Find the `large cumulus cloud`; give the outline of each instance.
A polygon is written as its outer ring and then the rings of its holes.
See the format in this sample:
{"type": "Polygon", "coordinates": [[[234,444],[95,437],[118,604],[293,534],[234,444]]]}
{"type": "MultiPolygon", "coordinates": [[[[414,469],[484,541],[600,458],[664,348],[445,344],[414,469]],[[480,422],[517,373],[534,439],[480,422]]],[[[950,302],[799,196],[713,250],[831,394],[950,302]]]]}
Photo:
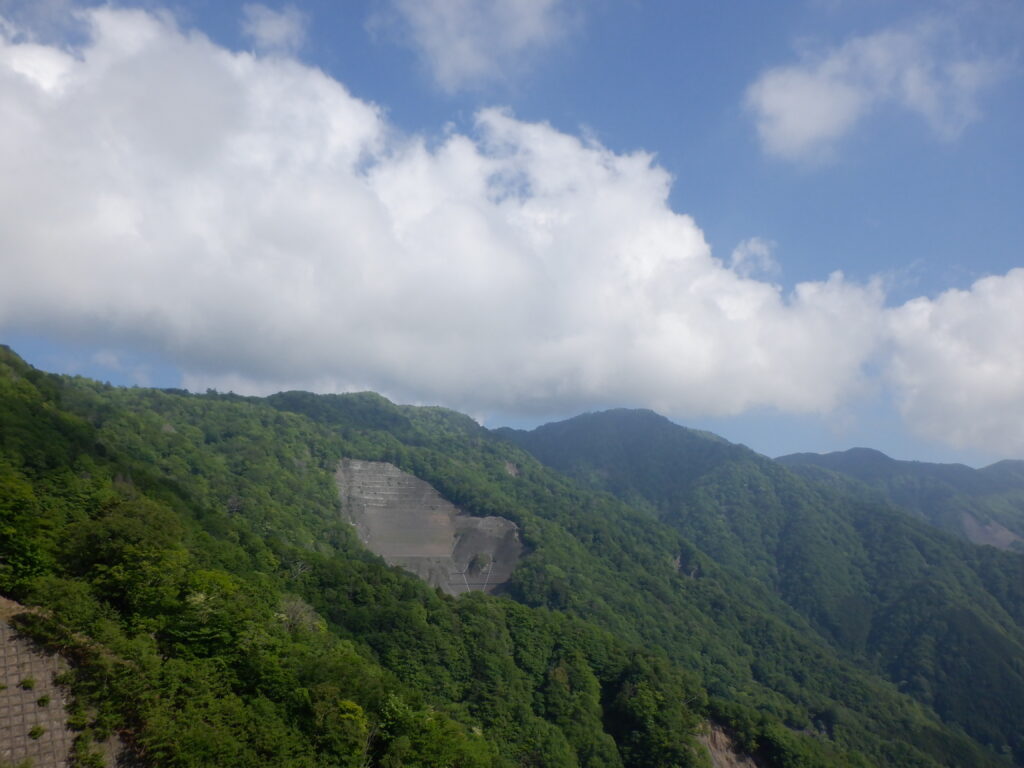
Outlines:
{"type": "Polygon", "coordinates": [[[961,447],[979,447],[993,453],[1024,455],[1024,269],[1016,268],[1006,275],[983,278],[966,290],[949,290],[934,299],[918,298],[886,314],[893,348],[888,369],[904,416],[919,434],[961,447]]]}
{"type": "MultiPolygon", "coordinates": [[[[189,384],[261,392],[292,386],[328,392],[370,387],[404,399],[448,404],[466,410],[544,414],[610,403],[648,405],[679,416],[736,414],[760,405],[793,412],[828,412],[865,388],[865,365],[895,360],[891,382],[909,392],[919,338],[931,339],[929,325],[890,315],[878,284],[851,284],[838,273],[786,292],[734,259],[731,268],[714,257],[694,221],[668,207],[669,177],[646,153],[616,154],[598,144],[494,109],[481,111],[469,129],[431,137],[401,135],[375,105],[361,101],[324,73],[283,56],[257,57],[227,50],[161,16],[104,7],[85,13],[89,41],[74,53],[31,43],[8,23],[0,51],[0,331],[18,329],[96,344],[146,346],[177,363],[189,384]]],[[[939,374],[951,361],[933,354],[926,361],[939,374]]]]}

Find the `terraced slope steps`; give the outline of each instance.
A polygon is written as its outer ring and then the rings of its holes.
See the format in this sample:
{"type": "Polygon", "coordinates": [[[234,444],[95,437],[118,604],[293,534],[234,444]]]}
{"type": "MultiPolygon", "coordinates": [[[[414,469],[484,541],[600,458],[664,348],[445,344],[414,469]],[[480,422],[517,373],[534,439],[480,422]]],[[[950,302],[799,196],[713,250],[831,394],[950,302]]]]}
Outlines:
{"type": "Polygon", "coordinates": [[[363,544],[391,565],[400,566],[449,594],[456,595],[475,590],[492,592],[508,581],[521,556],[522,546],[516,524],[502,517],[473,517],[464,513],[442,497],[432,486],[388,463],[343,459],[337,468],[336,477],[344,515],[356,528],[363,544]]]}
{"type": "Polygon", "coordinates": [[[67,764],[74,735],[66,726],[64,693],[53,681],[54,677],[67,668],[62,659],[42,652],[29,640],[19,636],[8,623],[9,618],[25,609],[16,603],[0,597],[0,706],[0,765],[17,765],[27,760],[35,768],[58,768],[67,764]]]}

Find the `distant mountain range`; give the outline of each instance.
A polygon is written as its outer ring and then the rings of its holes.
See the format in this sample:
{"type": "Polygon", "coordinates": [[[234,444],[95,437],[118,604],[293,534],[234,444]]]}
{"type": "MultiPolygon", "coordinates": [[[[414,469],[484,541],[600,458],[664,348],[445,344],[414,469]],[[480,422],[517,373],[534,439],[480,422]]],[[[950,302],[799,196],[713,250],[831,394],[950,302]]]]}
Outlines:
{"type": "Polygon", "coordinates": [[[867,488],[880,492],[884,498],[934,525],[978,544],[985,544],[1024,553],[1024,460],[1004,460],[978,470],[959,464],[942,464],[895,460],[876,450],[865,448],[855,448],[847,451],[824,454],[800,453],[779,457],[778,461],[808,477],[824,482],[839,482],[839,478],[827,475],[832,473],[857,481],[867,488]]]}
{"type": "Polygon", "coordinates": [[[982,526],[999,498],[1001,519],[1020,527],[1024,516],[1011,500],[1024,499],[1020,462],[1001,462],[984,470],[894,461],[875,451],[858,450],[821,457],[809,453],[774,461],[713,435],[683,428],[650,411],[617,410],[584,415],[527,432],[500,429],[502,436],[580,482],[652,512],[737,576],[752,576],[799,613],[830,643],[984,741],[994,744],[996,730],[1009,734],[1019,728],[1013,722],[1024,709],[1024,606],[1018,597],[1024,585],[1023,557],[976,548],[915,520],[922,517],[938,524],[975,518],[982,526]],[[929,489],[944,506],[930,509],[927,493],[878,492],[883,479],[891,489],[911,485],[929,489]],[[863,480],[809,466],[815,459],[861,476],[863,480]],[[988,691],[982,699],[966,692],[988,691]]]}

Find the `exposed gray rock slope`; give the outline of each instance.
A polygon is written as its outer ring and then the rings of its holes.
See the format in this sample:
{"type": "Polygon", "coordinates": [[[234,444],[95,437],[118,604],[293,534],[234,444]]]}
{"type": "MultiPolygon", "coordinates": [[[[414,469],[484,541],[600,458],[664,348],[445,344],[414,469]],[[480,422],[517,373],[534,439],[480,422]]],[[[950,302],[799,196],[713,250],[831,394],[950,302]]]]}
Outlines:
{"type": "Polygon", "coordinates": [[[517,525],[502,517],[473,517],[462,512],[444,498],[430,485],[388,463],[343,459],[339,464],[336,475],[344,515],[355,526],[364,545],[392,565],[400,566],[451,595],[477,590],[491,592],[508,581],[521,556],[522,548],[517,525]]]}
{"type": "Polygon", "coordinates": [[[743,753],[736,744],[732,737],[720,726],[709,723],[705,729],[698,734],[698,740],[708,751],[712,768],[762,768],[763,763],[743,753]]]}

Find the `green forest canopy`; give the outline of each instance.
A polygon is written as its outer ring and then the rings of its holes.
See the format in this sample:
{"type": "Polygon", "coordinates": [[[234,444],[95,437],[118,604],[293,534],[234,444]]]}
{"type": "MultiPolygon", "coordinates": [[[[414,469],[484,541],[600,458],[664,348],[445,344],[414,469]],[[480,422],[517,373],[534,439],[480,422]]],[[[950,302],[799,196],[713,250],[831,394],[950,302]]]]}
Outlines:
{"type": "MultiPolygon", "coordinates": [[[[639,487],[619,499],[597,484],[547,468],[511,441],[445,409],[399,407],[372,393],[329,397],[290,392],[264,399],[116,387],[36,371],[5,347],[0,352],[0,593],[44,609],[20,616],[20,629],[70,658],[77,764],[95,763],[94,744],[117,733],[145,765],[706,766],[694,736],[708,719],[727,725],[746,751],[778,766],[993,766],[1021,764],[1021,714],[1000,688],[977,690],[976,683],[1020,674],[1021,576],[1019,559],[999,560],[875,508],[823,517],[824,530],[856,528],[870,570],[856,560],[822,583],[792,573],[823,574],[834,550],[798,540],[786,562],[770,563],[783,550],[746,541],[743,535],[787,539],[784,524],[708,538],[697,513],[663,508],[639,487]],[[364,550],[340,515],[332,471],[341,456],[389,461],[430,482],[447,498],[472,514],[498,514],[518,522],[528,551],[505,596],[446,597],[364,550]],[[869,609],[905,617],[879,645],[840,622],[851,596],[874,600],[869,609]],[[986,729],[935,697],[941,685],[975,705],[1010,709],[986,729]],[[962,637],[969,666],[953,671],[927,641],[962,637]],[[925,572],[935,591],[898,614],[907,584],[925,572]],[[974,612],[957,624],[957,611],[970,602],[974,612]],[[896,644],[921,637],[921,649],[896,644]]],[[[694,492],[710,520],[728,506],[733,521],[760,510],[763,496],[750,490],[751,477],[724,463],[694,492]]],[[[822,503],[857,510],[859,504],[800,482],[770,516],[812,516],[822,503]]]]}

